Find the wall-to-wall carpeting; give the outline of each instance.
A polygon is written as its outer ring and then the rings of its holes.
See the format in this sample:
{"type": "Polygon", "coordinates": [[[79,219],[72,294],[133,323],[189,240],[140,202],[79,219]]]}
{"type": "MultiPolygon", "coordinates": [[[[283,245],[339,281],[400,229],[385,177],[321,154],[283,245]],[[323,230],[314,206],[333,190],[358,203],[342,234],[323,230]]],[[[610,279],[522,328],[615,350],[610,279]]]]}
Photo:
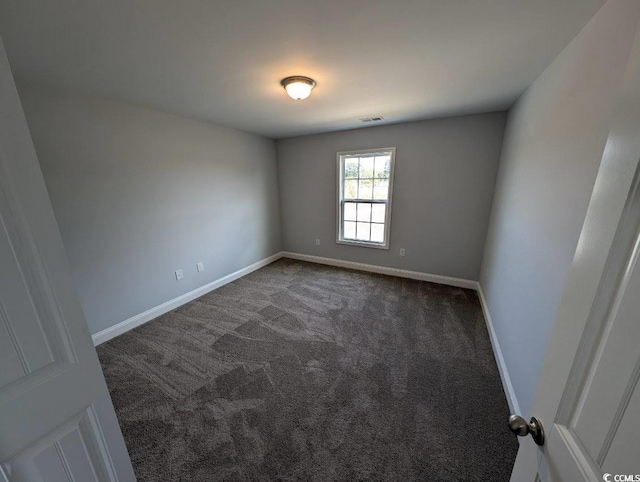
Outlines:
{"type": "Polygon", "coordinates": [[[98,353],[137,476],[139,481],[420,481],[508,481],[518,445],[505,424],[509,413],[477,295],[464,289],[283,259],[202,297],[98,347],[98,353]]]}

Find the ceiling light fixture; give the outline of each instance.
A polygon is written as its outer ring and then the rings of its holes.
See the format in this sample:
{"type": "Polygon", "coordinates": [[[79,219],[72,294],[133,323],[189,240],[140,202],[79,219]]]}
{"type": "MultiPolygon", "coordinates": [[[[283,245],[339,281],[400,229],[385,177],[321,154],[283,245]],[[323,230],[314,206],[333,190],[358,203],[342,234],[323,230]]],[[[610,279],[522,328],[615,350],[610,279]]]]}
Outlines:
{"type": "Polygon", "coordinates": [[[281,84],[292,99],[297,100],[302,100],[307,98],[311,93],[312,89],[316,86],[316,82],[312,78],[301,76],[292,76],[286,78],[281,81],[281,84]]]}

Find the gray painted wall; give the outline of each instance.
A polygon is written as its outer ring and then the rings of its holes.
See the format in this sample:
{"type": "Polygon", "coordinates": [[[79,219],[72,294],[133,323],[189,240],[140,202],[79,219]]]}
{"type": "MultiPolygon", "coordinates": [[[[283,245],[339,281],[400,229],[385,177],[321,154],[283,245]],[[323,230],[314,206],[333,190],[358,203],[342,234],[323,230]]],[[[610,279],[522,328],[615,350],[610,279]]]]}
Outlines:
{"type": "Polygon", "coordinates": [[[281,213],[284,250],[301,253],[474,280],[478,280],[506,117],[506,113],[489,113],[367,128],[286,139],[277,141],[281,213]],[[393,146],[397,147],[389,250],[349,246],[336,244],[336,152],[342,151],[393,146]],[[401,247],[406,249],[406,257],[398,256],[401,247]],[[320,246],[315,245],[315,238],[321,238],[320,246]]]}
{"type": "Polygon", "coordinates": [[[547,343],[555,320],[568,270],[574,255],[608,133],[614,95],[621,82],[640,13],[640,4],[635,0],[616,0],[607,2],[593,19],[533,84],[510,111],[481,274],[481,283],[513,386],[523,414],[527,414],[531,406],[547,343]]]}
{"type": "Polygon", "coordinates": [[[274,141],[258,136],[144,108],[101,99],[64,96],[25,84],[19,86],[21,99],[72,269],[73,281],[92,334],[280,251],[280,226],[274,141]],[[176,282],[174,270],[184,269],[184,279],[176,282]],[[205,271],[198,273],[195,264],[204,261],[205,271]]]}

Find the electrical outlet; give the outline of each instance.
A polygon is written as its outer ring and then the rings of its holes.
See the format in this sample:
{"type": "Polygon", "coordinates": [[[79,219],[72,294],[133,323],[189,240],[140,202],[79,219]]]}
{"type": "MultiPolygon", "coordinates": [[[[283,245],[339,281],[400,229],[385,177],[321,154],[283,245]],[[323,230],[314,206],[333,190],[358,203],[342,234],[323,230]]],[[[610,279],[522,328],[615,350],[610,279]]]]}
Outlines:
{"type": "Polygon", "coordinates": [[[399,255],[401,256],[405,256],[406,254],[406,252],[405,248],[400,248],[399,255]]]}
{"type": "Polygon", "coordinates": [[[320,239],[318,238],[316,238],[316,245],[320,245],[320,239]]]}
{"type": "Polygon", "coordinates": [[[182,269],[179,269],[175,271],[175,274],[176,280],[180,280],[183,279],[184,276],[183,271],[182,269]]]}
{"type": "Polygon", "coordinates": [[[200,272],[204,271],[204,266],[203,262],[198,262],[196,265],[197,271],[200,272]]]}

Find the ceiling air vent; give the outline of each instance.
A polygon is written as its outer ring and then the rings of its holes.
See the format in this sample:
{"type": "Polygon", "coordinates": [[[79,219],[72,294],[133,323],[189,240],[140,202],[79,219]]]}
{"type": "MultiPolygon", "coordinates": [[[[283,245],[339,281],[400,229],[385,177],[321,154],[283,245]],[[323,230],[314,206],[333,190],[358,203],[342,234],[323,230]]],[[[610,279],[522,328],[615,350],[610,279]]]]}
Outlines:
{"type": "Polygon", "coordinates": [[[383,120],[384,118],[381,116],[377,116],[375,117],[368,117],[362,118],[360,119],[362,123],[378,122],[383,120]]]}

